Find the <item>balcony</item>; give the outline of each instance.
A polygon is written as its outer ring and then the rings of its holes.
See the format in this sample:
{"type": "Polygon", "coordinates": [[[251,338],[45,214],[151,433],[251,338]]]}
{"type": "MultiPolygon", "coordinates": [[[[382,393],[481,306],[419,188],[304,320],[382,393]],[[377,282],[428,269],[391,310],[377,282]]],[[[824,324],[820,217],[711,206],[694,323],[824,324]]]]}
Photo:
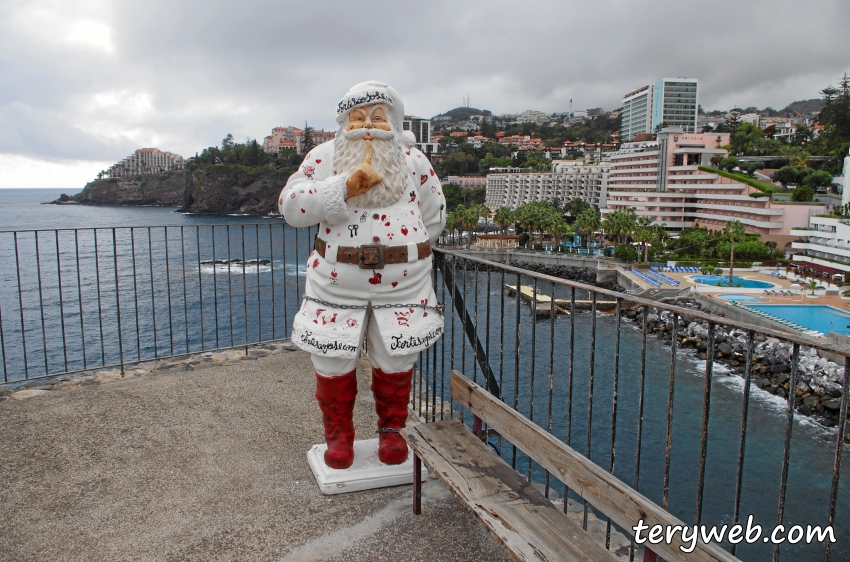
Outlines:
{"type": "MultiPolygon", "coordinates": [[[[403,544],[402,558],[433,559],[450,550],[469,560],[506,560],[498,546],[436,480],[425,483],[425,511],[420,524],[409,514],[410,487],[326,497],[318,493],[302,455],[322,438],[310,358],[291,344],[291,322],[303,295],[303,259],[311,252],[316,229],[295,229],[277,222],[0,233],[0,250],[20,252],[18,267],[1,270],[3,382],[30,385],[29,396],[2,402],[5,438],[0,454],[6,557],[60,559],[72,552],[81,559],[149,558],[374,559],[403,544]]],[[[833,510],[850,502],[847,479],[839,479],[844,432],[813,431],[778,386],[771,398],[752,377],[765,337],[791,351],[783,363],[792,389],[805,371],[801,347],[848,356],[849,352],[827,342],[654,299],[671,293],[630,294],[557,278],[464,253],[434,249],[434,289],[445,306],[445,334],[416,363],[408,413],[416,423],[455,419],[480,431],[505,463],[505,474],[561,495],[567,491],[558,474],[533,461],[514,442],[483,427],[449,393],[451,370],[460,370],[550,438],[579,450],[576,455],[611,476],[612,486],[628,487],[666,507],[658,512],[711,526],[737,523],[751,513],[758,524],[772,525],[781,506],[787,520],[834,525],[839,538],[850,535],[850,525],[833,510]],[[528,288],[529,302],[504,290],[508,283],[528,288]],[[721,342],[739,347],[725,363],[721,342]]],[[[595,518],[594,491],[572,487],[566,509],[581,520],[584,508],[601,545],[630,533],[630,527],[595,518]]],[[[367,378],[371,365],[363,360],[354,422],[360,438],[374,436],[374,415],[367,378]]],[[[822,544],[783,545],[783,560],[829,559],[822,544]]],[[[566,256],[618,279],[622,273],[603,260],[566,256]]],[[[774,548],[758,541],[741,554],[746,559],[770,559],[774,548]]],[[[643,558],[626,539],[610,547],[624,557],[643,558]]],[[[561,256],[518,253],[516,259],[559,260],[561,256]]],[[[843,413],[850,399],[845,393],[836,403],[843,413]]],[[[690,225],[676,220],[669,229],[690,225]]]]}

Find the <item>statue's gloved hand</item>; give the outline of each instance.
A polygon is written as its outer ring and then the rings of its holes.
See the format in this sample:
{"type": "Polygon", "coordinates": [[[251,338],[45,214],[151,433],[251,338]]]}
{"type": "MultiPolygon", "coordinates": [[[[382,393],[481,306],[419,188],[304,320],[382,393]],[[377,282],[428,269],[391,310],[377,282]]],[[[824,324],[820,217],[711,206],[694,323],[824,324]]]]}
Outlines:
{"type": "Polygon", "coordinates": [[[358,195],[368,192],[370,189],[382,181],[382,176],[374,170],[371,164],[372,154],[372,144],[371,140],[365,140],[366,144],[366,148],[363,161],[359,167],[353,172],[346,181],[347,192],[346,199],[358,195]]]}

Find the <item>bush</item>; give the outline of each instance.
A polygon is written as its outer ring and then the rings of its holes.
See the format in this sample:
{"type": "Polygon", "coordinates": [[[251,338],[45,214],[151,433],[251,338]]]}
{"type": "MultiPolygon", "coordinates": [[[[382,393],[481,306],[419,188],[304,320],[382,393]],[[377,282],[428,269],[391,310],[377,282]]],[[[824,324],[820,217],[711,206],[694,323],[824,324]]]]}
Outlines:
{"type": "Polygon", "coordinates": [[[532,250],[543,250],[543,246],[542,243],[536,242],[538,243],[533,243],[531,247],[532,250]]]}
{"type": "Polygon", "coordinates": [[[634,246],[630,244],[619,244],[614,251],[614,257],[617,259],[628,262],[634,262],[638,257],[638,253],[634,246]]]}
{"type": "Polygon", "coordinates": [[[791,197],[792,201],[803,202],[811,202],[814,198],[815,193],[810,187],[802,186],[797,188],[792,192],[791,197]]]}
{"type": "Polygon", "coordinates": [[[716,268],[711,272],[715,275],[722,275],[723,271],[719,268],[716,268]]]}
{"type": "Polygon", "coordinates": [[[517,241],[519,247],[523,247],[528,243],[529,239],[529,234],[525,232],[520,234],[519,235],[517,241]]]}
{"type": "Polygon", "coordinates": [[[610,257],[614,256],[614,247],[610,246],[606,246],[604,249],[603,254],[606,257],[610,257]]]}

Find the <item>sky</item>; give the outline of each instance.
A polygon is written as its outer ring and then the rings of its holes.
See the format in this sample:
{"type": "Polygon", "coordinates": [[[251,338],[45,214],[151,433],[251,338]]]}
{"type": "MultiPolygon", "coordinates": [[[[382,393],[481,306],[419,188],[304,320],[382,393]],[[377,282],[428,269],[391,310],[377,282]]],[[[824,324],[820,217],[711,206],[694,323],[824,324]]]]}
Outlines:
{"type": "Polygon", "coordinates": [[[508,2],[496,1],[361,2],[324,1],[118,0],[0,0],[0,187],[66,187],[76,193],[100,171],[142,147],[155,147],[189,157],[232,133],[237,140],[256,138],[259,142],[277,125],[335,129],[334,106],[351,85],[367,79],[387,82],[401,94],[408,114],[430,117],[463,104],[468,93],[473,107],[514,114],[529,109],[558,113],[589,108],[617,109],[625,92],[665,77],[685,76],[700,79],[699,101],[706,110],[753,106],[781,108],[793,101],[813,98],[850,71],[850,2],[843,0],[805,3],[780,0],[648,1],[629,0],[508,2]]]}

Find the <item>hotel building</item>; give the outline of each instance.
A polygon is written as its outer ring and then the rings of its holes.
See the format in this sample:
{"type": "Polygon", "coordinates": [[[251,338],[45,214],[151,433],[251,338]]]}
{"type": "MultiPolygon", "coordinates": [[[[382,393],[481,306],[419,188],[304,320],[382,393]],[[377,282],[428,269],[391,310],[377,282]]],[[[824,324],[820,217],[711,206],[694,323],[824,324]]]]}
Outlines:
{"type": "Polygon", "coordinates": [[[621,117],[621,122],[620,137],[623,142],[629,142],[634,141],[637,135],[646,134],[651,133],[652,86],[648,85],[637,89],[625,95],[622,102],[623,106],[621,117]]]}
{"type": "Polygon", "coordinates": [[[487,176],[487,187],[485,205],[492,210],[505,206],[512,210],[524,204],[536,201],[551,201],[556,198],[563,202],[579,198],[596,208],[605,207],[608,185],[608,165],[583,165],[579,162],[555,162],[553,164],[553,172],[543,173],[526,172],[492,173],[487,176]]]}
{"type": "Polygon", "coordinates": [[[802,241],[792,242],[792,248],[802,253],[794,254],[793,260],[804,266],[829,272],[850,272],[850,218],[832,218],[814,215],[809,218],[808,228],[794,228],[790,233],[802,241]]]}
{"type": "MultiPolygon", "coordinates": [[[[793,256],[794,261],[811,268],[824,270],[831,273],[836,272],[850,273],[850,220],[846,216],[839,218],[820,216],[813,212],[809,220],[808,228],[794,228],[791,233],[801,238],[800,242],[793,242],[792,248],[805,252],[793,256]]],[[[850,208],[850,154],[844,159],[844,180],[841,203],[841,207],[845,209],[850,208]]]]}
{"type": "Polygon", "coordinates": [[[665,78],[653,84],[637,88],[623,97],[622,123],[620,137],[623,142],[632,142],[638,135],[652,133],[659,125],[664,124],[668,127],[681,127],[683,132],[694,134],[697,130],[698,92],[698,79],[677,78],[665,78]]]}
{"type": "MultiPolygon", "coordinates": [[[[275,152],[279,152],[286,149],[294,149],[297,154],[302,154],[302,148],[304,136],[304,130],[296,127],[289,126],[287,127],[276,127],[272,129],[272,134],[264,138],[263,145],[264,151],[268,153],[275,152]]],[[[335,131],[313,130],[312,135],[314,145],[318,145],[333,139],[335,136],[335,131]]]]}
{"type": "Polygon", "coordinates": [[[404,130],[408,130],[412,132],[416,138],[416,142],[415,146],[424,153],[431,153],[437,151],[438,143],[432,141],[431,134],[431,124],[430,120],[414,116],[404,115],[402,126],[404,130]]]}
{"type": "Polygon", "coordinates": [[[111,166],[106,172],[106,178],[116,178],[132,176],[155,174],[168,171],[185,169],[185,161],[182,156],[154,148],[142,148],[137,150],[131,155],[111,166]]]}
{"type": "Polygon", "coordinates": [[[698,105],[698,80],[680,77],[675,79],[667,78],[661,80],[654,84],[653,88],[652,119],[652,133],[660,124],[666,124],[666,127],[680,127],[686,133],[696,133],[698,105]]]}
{"type": "Polygon", "coordinates": [[[727,153],[720,146],[728,144],[730,135],[714,133],[685,133],[679,128],[666,128],[659,133],[656,141],[624,144],[621,150],[611,155],[610,171],[608,176],[607,205],[600,211],[603,219],[616,210],[635,209],[637,216],[649,216],[653,221],[672,233],[697,225],[713,230],[722,230],[730,220],[739,220],[748,232],[760,234],[763,241],[775,241],[781,249],[790,249],[792,241],[797,238],[790,233],[793,226],[807,226],[810,212],[825,212],[825,206],[773,203],[770,198],[754,187],[709,171],[700,170],[699,166],[710,166],[711,156],[727,153]]]}

